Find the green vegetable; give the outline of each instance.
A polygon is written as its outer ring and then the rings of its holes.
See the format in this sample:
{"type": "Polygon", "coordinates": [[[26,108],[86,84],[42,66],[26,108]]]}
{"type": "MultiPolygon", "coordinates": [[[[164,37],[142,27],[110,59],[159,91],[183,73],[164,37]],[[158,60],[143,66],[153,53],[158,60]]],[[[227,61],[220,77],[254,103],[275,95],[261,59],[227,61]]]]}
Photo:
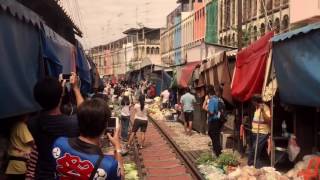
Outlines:
{"type": "Polygon", "coordinates": [[[215,160],[212,156],[210,152],[205,152],[207,153],[202,153],[198,159],[197,158],[197,163],[198,165],[205,164],[212,164],[214,161],[215,160]]]}
{"type": "Polygon", "coordinates": [[[128,180],[136,180],[140,179],[138,177],[138,172],[135,164],[133,163],[126,163],[125,165],[124,163],[125,175],[125,179],[128,180]]]}
{"type": "Polygon", "coordinates": [[[222,154],[217,158],[215,162],[216,162],[218,167],[221,168],[223,168],[225,166],[237,166],[239,163],[235,156],[231,154],[225,153],[222,154]]]}

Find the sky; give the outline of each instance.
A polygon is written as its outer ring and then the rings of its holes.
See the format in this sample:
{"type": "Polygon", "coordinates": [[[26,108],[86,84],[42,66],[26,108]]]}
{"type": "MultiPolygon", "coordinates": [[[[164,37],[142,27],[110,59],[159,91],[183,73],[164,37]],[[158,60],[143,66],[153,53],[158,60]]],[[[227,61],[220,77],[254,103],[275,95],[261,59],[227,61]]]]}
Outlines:
{"type": "Polygon", "coordinates": [[[175,0],[60,0],[61,4],[74,21],[80,28],[84,34],[84,37],[80,40],[86,49],[99,45],[105,44],[114,40],[116,40],[124,36],[122,32],[132,27],[138,27],[137,23],[141,23],[145,26],[150,27],[165,27],[166,21],[166,17],[177,5],[175,0]]]}

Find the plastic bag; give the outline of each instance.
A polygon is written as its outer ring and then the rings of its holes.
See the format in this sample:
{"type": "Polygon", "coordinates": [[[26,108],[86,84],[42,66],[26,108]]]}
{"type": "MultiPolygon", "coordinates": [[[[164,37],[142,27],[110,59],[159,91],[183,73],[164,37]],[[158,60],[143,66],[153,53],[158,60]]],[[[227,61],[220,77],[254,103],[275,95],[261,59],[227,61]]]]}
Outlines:
{"type": "Polygon", "coordinates": [[[289,140],[288,147],[288,153],[289,159],[292,163],[295,160],[298,155],[300,151],[300,147],[297,145],[296,138],[294,135],[292,135],[289,140]]]}

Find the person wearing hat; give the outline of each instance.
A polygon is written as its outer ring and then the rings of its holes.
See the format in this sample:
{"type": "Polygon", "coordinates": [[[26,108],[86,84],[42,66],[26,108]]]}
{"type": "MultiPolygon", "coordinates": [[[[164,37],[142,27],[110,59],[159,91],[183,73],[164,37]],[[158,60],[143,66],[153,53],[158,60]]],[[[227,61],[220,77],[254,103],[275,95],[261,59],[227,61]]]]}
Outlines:
{"type": "Polygon", "coordinates": [[[252,130],[251,128],[252,136],[252,146],[250,149],[248,159],[248,165],[250,166],[254,165],[255,158],[256,158],[256,162],[255,166],[257,167],[261,167],[263,165],[260,161],[260,157],[263,149],[266,145],[269,137],[270,132],[270,128],[271,116],[270,109],[262,100],[262,99],[261,95],[257,94],[255,94],[252,98],[252,102],[255,107],[255,110],[252,122],[252,130]]]}

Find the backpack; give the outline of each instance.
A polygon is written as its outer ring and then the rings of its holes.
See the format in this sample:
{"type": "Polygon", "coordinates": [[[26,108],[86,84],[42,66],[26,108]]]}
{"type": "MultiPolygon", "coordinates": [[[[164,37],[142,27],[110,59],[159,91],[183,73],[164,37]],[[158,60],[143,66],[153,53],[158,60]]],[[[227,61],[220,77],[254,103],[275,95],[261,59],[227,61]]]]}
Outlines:
{"type": "Polygon", "coordinates": [[[223,123],[226,122],[226,107],[224,102],[222,98],[218,98],[218,112],[220,112],[220,119],[223,123]]]}

